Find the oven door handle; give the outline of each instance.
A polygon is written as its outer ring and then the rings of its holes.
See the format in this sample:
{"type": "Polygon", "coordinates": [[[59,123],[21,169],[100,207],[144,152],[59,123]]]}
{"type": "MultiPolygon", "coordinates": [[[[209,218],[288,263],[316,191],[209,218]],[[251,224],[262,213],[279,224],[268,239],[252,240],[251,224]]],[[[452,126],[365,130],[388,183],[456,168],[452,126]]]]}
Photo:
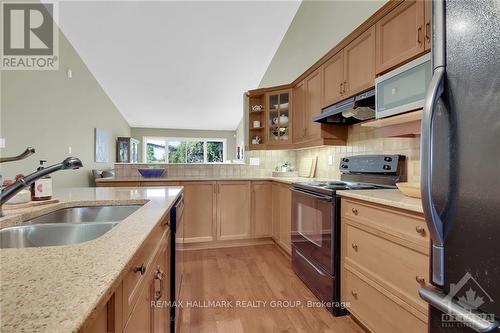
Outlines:
{"type": "Polygon", "coordinates": [[[316,272],[322,276],[326,276],[326,274],[322,272],[319,268],[318,269],[314,263],[313,263],[302,254],[298,251],[296,251],[297,254],[313,268],[316,272]]]}
{"type": "Polygon", "coordinates": [[[324,201],[328,201],[328,202],[332,201],[332,198],[328,196],[324,196],[322,195],[316,194],[309,192],[299,190],[292,188],[291,187],[291,191],[294,192],[319,199],[324,201]]]}

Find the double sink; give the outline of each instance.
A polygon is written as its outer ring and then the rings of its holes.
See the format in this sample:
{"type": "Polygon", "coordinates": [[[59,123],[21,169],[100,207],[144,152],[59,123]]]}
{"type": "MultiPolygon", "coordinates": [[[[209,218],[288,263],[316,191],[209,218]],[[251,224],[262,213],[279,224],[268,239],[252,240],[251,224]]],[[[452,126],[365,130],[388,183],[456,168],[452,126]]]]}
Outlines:
{"type": "Polygon", "coordinates": [[[64,208],[35,218],[24,222],[22,226],[11,227],[5,228],[0,230],[0,248],[22,248],[31,247],[54,246],[77,244],[95,239],[103,235],[143,205],[125,205],[123,206],[96,206],[64,208]]]}

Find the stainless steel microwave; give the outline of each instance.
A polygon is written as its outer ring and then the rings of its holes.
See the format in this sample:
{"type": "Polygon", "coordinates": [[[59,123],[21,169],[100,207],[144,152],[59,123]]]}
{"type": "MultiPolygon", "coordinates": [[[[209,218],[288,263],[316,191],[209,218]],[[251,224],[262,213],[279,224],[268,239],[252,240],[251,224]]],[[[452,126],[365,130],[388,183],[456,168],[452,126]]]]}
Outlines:
{"type": "Polygon", "coordinates": [[[425,55],[397,68],[375,79],[375,90],[376,118],[381,118],[423,108],[427,88],[432,77],[431,57],[430,53],[425,55]]]}

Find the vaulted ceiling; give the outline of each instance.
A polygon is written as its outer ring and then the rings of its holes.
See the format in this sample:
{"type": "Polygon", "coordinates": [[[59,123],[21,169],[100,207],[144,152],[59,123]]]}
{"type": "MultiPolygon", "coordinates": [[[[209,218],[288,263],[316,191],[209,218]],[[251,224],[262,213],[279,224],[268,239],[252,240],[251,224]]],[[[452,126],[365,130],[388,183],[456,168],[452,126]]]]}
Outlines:
{"type": "Polygon", "coordinates": [[[64,33],[103,88],[132,127],[228,130],[235,130],[243,114],[243,93],[249,89],[256,88],[300,5],[299,1],[105,1],[60,1],[59,6],[59,24],[64,33]]]}

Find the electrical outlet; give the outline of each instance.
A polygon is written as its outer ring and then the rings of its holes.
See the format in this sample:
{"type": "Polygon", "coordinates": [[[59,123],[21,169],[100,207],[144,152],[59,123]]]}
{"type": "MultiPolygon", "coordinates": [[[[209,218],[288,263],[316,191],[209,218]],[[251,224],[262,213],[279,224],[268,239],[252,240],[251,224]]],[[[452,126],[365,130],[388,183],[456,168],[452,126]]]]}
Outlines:
{"type": "Polygon", "coordinates": [[[328,160],[327,158],[328,162],[328,165],[333,165],[333,156],[332,155],[328,155],[328,160]]]}

